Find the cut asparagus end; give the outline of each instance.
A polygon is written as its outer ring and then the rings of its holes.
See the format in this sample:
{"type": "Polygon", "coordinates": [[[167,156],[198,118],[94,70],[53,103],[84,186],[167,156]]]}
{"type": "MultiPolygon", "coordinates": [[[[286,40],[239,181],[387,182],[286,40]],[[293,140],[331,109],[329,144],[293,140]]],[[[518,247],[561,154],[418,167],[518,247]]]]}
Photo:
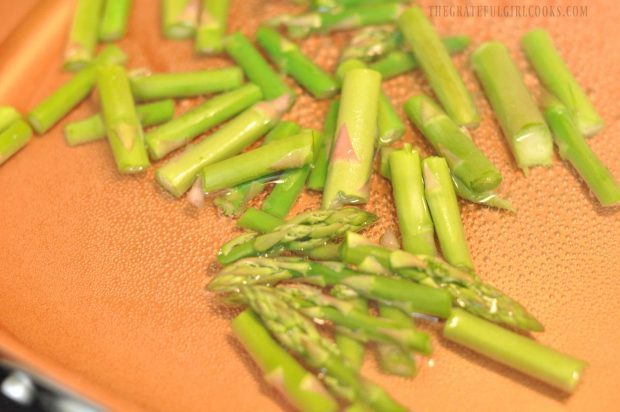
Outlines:
{"type": "Polygon", "coordinates": [[[525,127],[520,132],[516,134],[513,143],[513,148],[518,166],[527,174],[529,168],[537,166],[551,166],[552,163],[553,149],[551,136],[546,124],[533,124],[525,127]]]}

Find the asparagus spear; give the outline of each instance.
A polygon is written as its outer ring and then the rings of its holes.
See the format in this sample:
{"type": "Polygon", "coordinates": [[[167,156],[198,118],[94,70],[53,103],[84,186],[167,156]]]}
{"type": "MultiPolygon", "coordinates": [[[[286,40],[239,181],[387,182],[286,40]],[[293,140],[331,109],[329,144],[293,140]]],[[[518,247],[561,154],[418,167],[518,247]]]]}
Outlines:
{"type": "Polygon", "coordinates": [[[153,100],[169,98],[182,98],[198,96],[217,92],[228,91],[240,87],[243,82],[243,71],[238,67],[228,67],[228,68],[204,70],[189,72],[163,73],[135,76],[131,78],[131,85],[134,96],[137,100],[153,100]]]}
{"type": "Polygon", "coordinates": [[[132,4],[132,0],[105,0],[105,3],[99,27],[98,37],[100,41],[113,41],[118,40],[125,36],[127,29],[127,22],[132,4]]]}
{"type": "MultiPolygon", "coordinates": [[[[377,345],[378,358],[380,366],[384,372],[394,375],[406,377],[413,377],[416,373],[416,368],[415,359],[411,352],[397,345],[386,343],[381,343],[377,345]]],[[[380,316],[401,323],[406,327],[415,330],[415,325],[411,317],[398,308],[393,307],[385,304],[379,304],[379,312],[380,316]]]]}
{"type": "Polygon", "coordinates": [[[316,154],[315,161],[307,182],[308,189],[318,191],[323,191],[327,175],[329,160],[334,138],[340,103],[338,99],[331,102],[326,115],[323,129],[321,143],[316,154]]]}
{"type": "MultiPolygon", "coordinates": [[[[334,337],[335,343],[340,351],[352,367],[359,371],[363,364],[365,352],[365,343],[359,340],[357,336],[352,336],[350,332],[342,331],[337,331],[334,337]]],[[[358,297],[356,293],[348,287],[341,285],[336,285],[331,289],[330,294],[336,298],[350,303],[352,310],[367,314],[368,312],[368,304],[367,300],[358,297]]]]}
{"type": "MultiPolygon", "coordinates": [[[[418,62],[415,58],[412,53],[402,50],[393,50],[385,56],[369,65],[370,69],[375,70],[381,73],[383,79],[386,80],[418,68],[419,66],[418,62]]],[[[459,53],[466,49],[471,42],[471,37],[461,35],[459,36],[453,36],[443,37],[441,40],[449,54],[454,54],[459,53]]]]}
{"type": "Polygon", "coordinates": [[[258,51],[243,34],[237,32],[227,37],[224,42],[224,47],[229,56],[242,68],[249,79],[261,88],[264,96],[268,101],[285,95],[289,97],[289,106],[293,104],[295,100],[295,94],[284,82],[280,76],[275,72],[258,51]]]}
{"type": "Polygon", "coordinates": [[[319,11],[327,11],[344,8],[348,8],[365,5],[373,5],[382,4],[390,2],[394,3],[399,2],[404,3],[409,0],[311,0],[313,8],[319,11]]]}
{"type": "Polygon", "coordinates": [[[0,132],[5,130],[12,124],[17,121],[21,119],[21,115],[14,107],[10,106],[0,106],[0,132]]]}
{"type": "Polygon", "coordinates": [[[609,170],[600,160],[588,145],[582,136],[574,119],[570,114],[570,110],[559,101],[551,96],[547,96],[545,103],[545,117],[553,133],[554,139],[562,158],[569,161],[582,177],[603,206],[612,206],[620,204],[620,187],[609,170]]]}
{"type": "Polygon", "coordinates": [[[457,124],[474,128],[479,123],[480,117],[472,98],[457,71],[446,49],[434,28],[420,7],[414,6],[403,13],[398,21],[398,25],[411,49],[416,60],[420,65],[432,88],[448,114],[457,124]]]}
{"type": "Polygon", "coordinates": [[[513,212],[515,211],[510,201],[499,196],[494,191],[476,192],[472,190],[465,184],[453,175],[452,174],[452,179],[454,186],[454,188],[459,197],[468,201],[485,205],[491,207],[507,210],[513,212]]]}
{"type": "Polygon", "coordinates": [[[586,366],[585,362],[551,349],[531,339],[495,325],[461,310],[455,309],[450,317],[444,325],[443,334],[446,338],[542,381],[567,392],[573,392],[580,381],[583,370],[586,366]]]}
{"type": "Polygon", "coordinates": [[[405,278],[433,287],[445,289],[452,295],[454,305],[493,322],[500,323],[524,330],[543,331],[543,326],[517,302],[493,287],[484,283],[474,272],[457,268],[436,257],[421,255],[414,255],[400,250],[396,251],[379,246],[354,233],[347,233],[341,251],[342,260],[349,264],[357,265],[361,270],[376,273],[393,273],[405,278]]]}
{"type": "Polygon", "coordinates": [[[203,54],[217,54],[223,52],[223,39],[225,34],[228,21],[228,17],[230,4],[230,0],[201,0],[202,5],[198,27],[196,32],[195,47],[196,52],[203,54]]]}
{"type": "Polygon", "coordinates": [[[201,169],[210,164],[225,159],[238,153],[258,139],[273,127],[287,107],[287,100],[277,99],[271,102],[264,101],[256,104],[239,115],[214,133],[208,138],[193,146],[189,146],[184,152],[169,161],[157,170],[156,179],[166,190],[176,197],[180,197],[191,186],[201,169]]]}
{"type": "Polygon", "coordinates": [[[124,68],[118,65],[98,66],[97,83],[107,137],[119,172],[124,173],[138,173],[144,171],[150,164],[144,143],[142,127],[135,109],[128,78],[124,68]]]}
{"type": "Polygon", "coordinates": [[[369,194],[368,182],[370,177],[376,137],[376,126],[381,77],[378,73],[367,69],[355,69],[346,73],[344,79],[336,132],[322,202],[323,208],[336,208],[346,204],[367,202],[369,194]]]}
{"type": "Polygon", "coordinates": [[[424,184],[422,178],[422,169],[419,154],[411,149],[411,145],[407,145],[401,150],[392,151],[389,155],[389,165],[393,196],[395,202],[402,242],[404,250],[414,254],[435,255],[436,251],[433,225],[427,204],[424,197],[424,184]]]}
{"type": "Polygon", "coordinates": [[[311,162],[313,154],[313,144],[314,134],[311,130],[290,138],[270,143],[258,148],[221,161],[210,164],[204,167],[200,173],[201,180],[204,193],[210,193],[273,174],[279,171],[303,167],[311,162]]]}
{"type": "Polygon", "coordinates": [[[494,110],[504,134],[510,145],[518,165],[526,173],[531,166],[551,166],[553,149],[552,137],[542,115],[526,87],[518,70],[510,57],[507,48],[500,42],[487,42],[478,47],[471,57],[472,65],[494,110]]]}
{"type": "Polygon", "coordinates": [[[19,119],[10,124],[10,125],[0,132],[0,166],[4,163],[28,143],[32,136],[32,129],[26,121],[19,119]]]}
{"type": "Polygon", "coordinates": [[[71,71],[77,71],[85,67],[93,58],[97,42],[99,25],[101,15],[103,6],[103,0],[78,0],[69,36],[68,43],[65,50],[65,61],[64,68],[71,71]]]}
{"type": "MultiPolygon", "coordinates": [[[[95,114],[93,116],[66,124],[64,130],[66,142],[70,146],[75,146],[106,138],[106,132],[102,114],[95,114]]],[[[169,121],[173,117],[175,109],[174,101],[169,99],[142,105],[136,107],[136,112],[141,122],[142,127],[144,128],[160,124],[169,121]]]]}
{"type": "Polygon", "coordinates": [[[93,63],[75,75],[49,96],[35,106],[30,112],[27,117],[29,122],[34,130],[39,134],[43,134],[46,132],[67,114],[89,94],[96,82],[96,66],[102,64],[122,64],[126,61],[127,57],[118,47],[112,45],[106,47],[97,57],[93,63]]]}
{"type": "Polygon", "coordinates": [[[353,36],[347,47],[342,51],[340,60],[345,61],[351,59],[357,59],[366,62],[370,62],[387,54],[397,48],[402,44],[402,36],[397,32],[393,26],[381,26],[377,27],[368,27],[361,30],[353,36]]]}
{"type": "Polygon", "coordinates": [[[266,51],[270,58],[283,73],[291,76],[304,88],[308,91],[316,98],[320,99],[327,98],[334,95],[337,91],[337,85],[334,79],[311,60],[300,50],[298,46],[281,35],[276,31],[267,27],[260,27],[256,34],[256,38],[261,47],[266,51]]]}
{"type": "Polygon", "coordinates": [[[262,94],[258,86],[248,83],[238,89],[216,96],[193,108],[171,121],[147,133],[145,139],[152,159],[160,159],[175,150],[185,145],[198,135],[238,114],[252,105],[260,101],[262,94]]]}
{"type": "Polygon", "coordinates": [[[255,208],[248,208],[246,212],[241,216],[237,222],[238,226],[245,229],[262,233],[267,233],[273,231],[279,226],[285,223],[284,219],[272,215],[268,213],[255,208]]]}
{"type": "Polygon", "coordinates": [[[424,95],[417,95],[410,98],[405,104],[405,111],[409,117],[422,132],[439,154],[445,157],[453,175],[475,192],[484,192],[493,190],[500,184],[502,177],[498,170],[476,146],[466,132],[455,123],[428,97],[424,95]]]}
{"type": "Polygon", "coordinates": [[[603,128],[604,122],[588,98],[585,92],[579,85],[556,49],[548,33],[542,29],[533,29],[522,38],[522,48],[546,88],[558,98],[568,109],[582,135],[591,136],[603,128]]]}
{"type": "Polygon", "coordinates": [[[436,157],[427,157],[423,162],[425,197],[428,204],[441,248],[442,254],[447,262],[453,265],[473,269],[473,264],[465,237],[459,209],[447,162],[444,158],[436,157]]]}
{"type": "Polygon", "coordinates": [[[194,34],[196,29],[199,11],[199,0],[162,0],[161,4],[162,10],[162,31],[165,38],[178,40],[191,38],[194,34]]]}

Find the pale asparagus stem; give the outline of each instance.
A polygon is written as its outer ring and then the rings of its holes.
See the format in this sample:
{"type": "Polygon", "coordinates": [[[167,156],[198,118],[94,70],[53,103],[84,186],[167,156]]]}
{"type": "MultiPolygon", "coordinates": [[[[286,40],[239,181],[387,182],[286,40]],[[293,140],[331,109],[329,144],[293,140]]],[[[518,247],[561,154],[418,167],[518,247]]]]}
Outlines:
{"type": "Polygon", "coordinates": [[[113,41],[118,40],[125,36],[127,29],[127,22],[132,4],[132,0],[105,0],[105,3],[100,23],[98,36],[100,41],[113,41]]]}
{"type": "Polygon", "coordinates": [[[277,389],[299,410],[305,412],[335,412],[338,408],[338,404],[327,391],[321,382],[273,339],[256,314],[250,310],[245,310],[232,321],[231,325],[235,335],[253,359],[259,366],[263,373],[266,381],[277,389]]]}
{"type": "Polygon", "coordinates": [[[448,114],[457,124],[470,127],[476,127],[480,121],[480,117],[472,98],[436,31],[420,7],[414,6],[403,13],[398,20],[399,27],[437,97],[448,114]]]}
{"type": "Polygon", "coordinates": [[[0,166],[4,163],[28,143],[32,136],[32,130],[28,123],[22,119],[18,119],[9,125],[4,130],[0,130],[0,166]]]}
{"type": "Polygon", "coordinates": [[[135,107],[127,75],[123,67],[115,65],[97,67],[97,83],[107,137],[119,172],[124,173],[136,173],[143,172],[150,164],[143,137],[143,131],[135,107]]]}
{"type": "Polygon", "coordinates": [[[465,236],[457,199],[454,191],[449,169],[445,159],[438,157],[429,157],[423,160],[423,168],[425,195],[432,217],[443,256],[447,262],[455,266],[473,269],[473,264],[465,236]]]}
{"type": "Polygon", "coordinates": [[[0,106],[0,132],[4,131],[7,128],[16,121],[21,119],[21,115],[14,107],[10,106],[0,106]]]}
{"type": "Polygon", "coordinates": [[[194,35],[198,21],[198,17],[200,6],[200,0],[162,0],[161,4],[162,30],[164,37],[175,40],[188,39],[194,35]]]}
{"type": "Polygon", "coordinates": [[[197,136],[211,128],[231,118],[261,100],[262,96],[260,88],[252,83],[248,83],[237,89],[214,97],[182,114],[168,123],[146,133],[145,138],[152,159],[160,159],[175,150],[184,146],[197,136]]]}
{"type": "Polygon", "coordinates": [[[554,95],[567,107],[579,130],[584,136],[591,136],[604,127],[604,122],[594,107],[584,91],[579,85],[555,47],[548,33],[542,29],[534,29],[526,34],[521,41],[523,50],[546,88],[554,95]]]}
{"type": "Polygon", "coordinates": [[[223,50],[223,41],[227,26],[230,4],[230,0],[201,0],[202,5],[200,15],[199,24],[196,32],[195,45],[196,52],[209,55],[221,53],[223,50]]]}
{"type": "Polygon", "coordinates": [[[338,116],[339,108],[339,100],[333,100],[330,104],[325,118],[321,143],[318,149],[313,167],[311,170],[307,183],[308,190],[323,191],[327,175],[329,160],[333,143],[338,116]]]}
{"type": "Polygon", "coordinates": [[[560,102],[551,96],[547,96],[544,102],[546,119],[553,133],[561,158],[569,161],[581,176],[603,206],[614,206],[620,204],[620,187],[614,177],[589,146],[579,131],[574,119],[570,114],[570,110],[560,102]]]}
{"type": "MultiPolygon", "coordinates": [[[[377,345],[377,349],[380,367],[385,372],[394,375],[406,377],[413,377],[416,373],[416,367],[415,358],[411,352],[393,344],[387,343],[381,343],[377,345]]],[[[401,310],[395,307],[384,304],[379,304],[379,312],[380,316],[407,325],[408,328],[415,329],[415,325],[413,319],[401,310]]]]}
{"type": "Polygon", "coordinates": [[[376,138],[376,127],[381,78],[378,73],[367,69],[355,69],[346,73],[344,79],[336,132],[323,196],[322,205],[324,209],[340,207],[345,204],[360,203],[367,203],[369,194],[369,180],[371,172],[376,138]]]}
{"type": "Polygon", "coordinates": [[[452,178],[455,190],[459,197],[474,203],[482,204],[488,206],[506,210],[511,212],[515,212],[511,202],[507,199],[502,198],[493,191],[477,192],[473,191],[465,184],[453,175],[452,178]]]}
{"type": "Polygon", "coordinates": [[[341,62],[351,59],[358,59],[365,62],[369,62],[385,55],[397,48],[402,44],[402,36],[396,31],[394,26],[381,26],[377,27],[369,27],[361,30],[355,34],[348,45],[341,54],[340,59],[341,62]]]}
{"type": "Polygon", "coordinates": [[[539,343],[534,340],[493,324],[456,308],[444,326],[443,333],[444,337],[477,352],[562,390],[568,392],[573,392],[579,383],[584,369],[587,365],[585,362],[554,350],[539,343]]]}
{"type": "Polygon", "coordinates": [[[64,68],[71,71],[77,71],[85,67],[93,58],[97,42],[99,26],[104,0],[78,0],[76,7],[73,21],[70,32],[67,46],[65,50],[65,59],[64,68]]]}
{"type": "Polygon", "coordinates": [[[182,153],[169,161],[157,170],[156,178],[160,185],[174,196],[179,197],[191,186],[195,178],[204,167],[208,165],[235,155],[257,140],[273,127],[288,107],[288,96],[283,97],[270,102],[265,101],[258,103],[235,118],[207,138],[195,145],[189,147],[182,153]]]}
{"type": "Polygon", "coordinates": [[[498,121],[515,157],[518,166],[526,173],[530,167],[539,166],[550,166],[552,161],[553,149],[552,137],[543,117],[528,90],[506,47],[500,42],[487,42],[478,47],[471,57],[472,66],[496,115],[498,121]]]}
{"type": "Polygon", "coordinates": [[[419,153],[411,149],[411,145],[406,145],[402,150],[392,151],[389,155],[389,165],[393,196],[395,201],[400,231],[404,250],[415,254],[436,255],[433,224],[424,195],[424,183],[422,179],[422,171],[419,153]]]}

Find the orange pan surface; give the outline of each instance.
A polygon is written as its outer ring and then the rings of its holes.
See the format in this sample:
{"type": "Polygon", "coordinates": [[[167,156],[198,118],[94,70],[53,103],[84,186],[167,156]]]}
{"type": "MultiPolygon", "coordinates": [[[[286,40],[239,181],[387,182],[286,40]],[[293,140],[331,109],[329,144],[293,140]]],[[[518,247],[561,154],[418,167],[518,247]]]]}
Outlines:
{"type": "MultiPolygon", "coordinates": [[[[193,209],[185,200],[175,201],[153,182],[154,167],[139,177],[118,176],[105,140],[71,149],[63,141],[62,128],[66,121],[82,118],[98,110],[97,96],[92,96],[47,135],[36,139],[0,169],[0,351],[116,411],[265,411],[290,410],[285,401],[260,379],[260,373],[232,336],[228,323],[235,312],[222,309],[203,290],[218,246],[238,233],[233,220],[221,216],[210,203],[202,210],[193,209]]],[[[524,303],[547,327],[535,339],[590,362],[581,387],[570,397],[433,335],[434,354],[424,360],[418,376],[412,380],[384,376],[378,371],[371,351],[363,372],[389,390],[400,402],[417,411],[620,411],[620,327],[620,210],[602,209],[572,171],[556,157],[552,169],[533,169],[527,179],[518,171],[464,55],[454,58],[476,99],[484,120],[472,137],[505,176],[500,192],[511,199],[519,212],[511,214],[462,203],[465,229],[479,275],[524,303]]],[[[620,10],[612,1],[587,3],[587,17],[556,17],[438,16],[433,19],[442,34],[469,34],[476,44],[493,38],[507,43],[533,91],[538,92],[538,83],[519,50],[519,39],[530,27],[547,27],[575,75],[588,92],[608,126],[588,142],[620,180],[620,46],[620,10]]],[[[159,34],[159,8],[156,0],[135,0],[127,38],[119,43],[130,55],[129,67],[168,72],[231,65],[226,58],[194,58],[190,41],[164,41],[159,34]]],[[[233,1],[230,28],[252,35],[261,20],[295,8],[292,1],[233,1]]],[[[25,106],[29,108],[68,78],[61,70],[59,52],[41,63],[41,74],[24,81],[37,87],[25,106]]],[[[350,32],[326,37],[313,37],[302,42],[305,53],[331,71],[350,32]]],[[[375,238],[395,222],[390,190],[386,182],[374,176],[369,209],[383,217],[368,235],[375,238]]],[[[327,104],[300,92],[297,104],[286,117],[307,127],[320,128],[327,104]]],[[[386,89],[399,109],[412,93],[430,91],[421,73],[411,73],[386,82],[386,89]]],[[[1,1],[0,14],[23,13],[36,2],[1,1]]],[[[319,195],[305,193],[293,213],[319,205],[319,195]]],[[[429,145],[410,127],[405,138],[429,154],[429,145]]],[[[60,49],[64,36],[49,36],[49,47],[60,49]]],[[[487,5],[526,5],[531,3],[485,1],[487,5]]],[[[23,98],[17,88],[4,104],[23,98]]],[[[198,102],[181,102],[180,111],[198,102]]],[[[430,1],[422,2],[428,13],[430,1]]],[[[562,10],[567,2],[556,2],[562,10]]]]}

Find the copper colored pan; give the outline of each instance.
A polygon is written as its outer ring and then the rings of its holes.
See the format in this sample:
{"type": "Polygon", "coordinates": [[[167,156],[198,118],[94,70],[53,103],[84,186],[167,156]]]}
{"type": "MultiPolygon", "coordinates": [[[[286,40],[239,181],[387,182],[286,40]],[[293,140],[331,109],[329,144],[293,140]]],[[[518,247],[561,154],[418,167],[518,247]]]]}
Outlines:
{"type": "MultiPolygon", "coordinates": [[[[0,351],[114,410],[193,411],[276,411],[286,407],[285,401],[259,379],[259,372],[232,337],[228,324],[233,312],[222,310],[202,290],[217,247],[236,232],[234,221],[220,216],[211,205],[197,212],[183,200],[175,201],[154,184],[153,169],[141,177],[119,177],[105,141],[71,149],[64,144],[61,124],[0,168],[0,351]]],[[[527,179],[517,170],[463,54],[455,59],[477,99],[484,121],[472,137],[503,171],[502,193],[512,199],[519,212],[513,215],[467,204],[462,205],[466,231],[478,273],[522,302],[543,322],[548,330],[535,338],[590,362],[582,386],[570,397],[435,337],[432,359],[426,359],[414,381],[380,375],[370,355],[364,371],[406,405],[417,411],[477,410],[482,411],[603,411],[620,409],[620,367],[618,315],[620,311],[620,210],[603,210],[569,169],[556,158],[553,168],[533,170],[527,179]]],[[[586,17],[434,17],[440,32],[470,34],[476,43],[493,38],[506,42],[524,71],[529,69],[518,47],[519,36],[534,25],[546,27],[606,121],[608,126],[589,142],[620,180],[620,89],[616,80],[620,78],[620,9],[611,2],[589,2],[586,17]]],[[[160,39],[158,1],[135,0],[128,37],[119,43],[130,55],[130,68],[147,67],[157,71],[175,71],[227,65],[226,58],[193,58],[191,44],[160,39]]],[[[252,34],[262,19],[294,8],[291,1],[234,1],[230,29],[252,34]]],[[[38,61],[44,69],[40,75],[23,81],[38,85],[26,107],[33,105],[62,82],[59,52],[64,36],[43,34],[57,57],[38,61]]],[[[349,33],[328,37],[315,37],[303,42],[304,51],[330,71],[349,33]]],[[[367,207],[384,218],[371,232],[373,238],[394,223],[391,197],[384,181],[374,178],[372,202],[367,207]]],[[[399,108],[414,91],[429,91],[422,76],[418,73],[387,81],[387,90],[399,108]]],[[[289,118],[319,129],[326,104],[302,95],[289,118]]],[[[93,97],[67,118],[79,119],[99,109],[93,97]]],[[[1,15],[29,6],[28,2],[0,1],[1,15]]],[[[317,206],[317,195],[304,195],[296,211],[317,206]]],[[[405,138],[430,153],[420,136],[411,129],[405,138]]],[[[1,103],[17,102],[21,95],[18,88],[1,103]]],[[[536,78],[528,71],[526,81],[537,91],[536,78]]]]}

